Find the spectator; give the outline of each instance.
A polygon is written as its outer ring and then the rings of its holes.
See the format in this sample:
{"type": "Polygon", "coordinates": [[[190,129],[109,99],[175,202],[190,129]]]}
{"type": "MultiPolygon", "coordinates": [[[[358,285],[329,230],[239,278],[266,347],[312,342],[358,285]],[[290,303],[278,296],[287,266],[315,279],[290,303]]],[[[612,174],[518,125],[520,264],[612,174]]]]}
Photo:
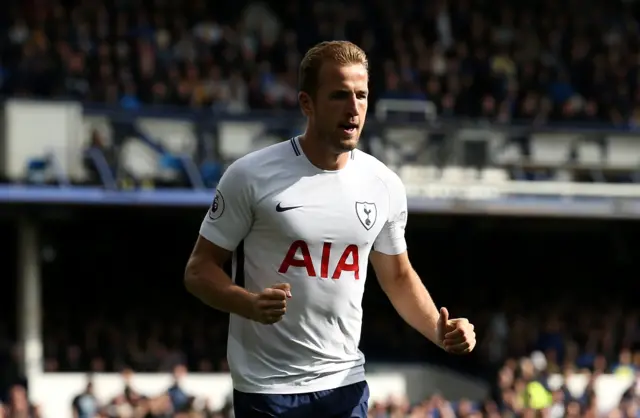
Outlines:
{"type": "Polygon", "coordinates": [[[190,409],[193,397],[189,396],[180,386],[180,382],[187,373],[186,367],[182,365],[179,365],[174,368],[173,373],[174,383],[168,388],[167,392],[171,400],[171,402],[174,411],[183,412],[190,409]]]}
{"type": "Polygon", "coordinates": [[[93,382],[89,380],[84,391],[76,396],[74,398],[72,402],[73,418],[96,418],[98,415],[100,410],[98,401],[93,392],[93,382]]]}
{"type": "Polygon", "coordinates": [[[629,348],[625,348],[619,353],[618,363],[612,368],[612,372],[618,375],[625,376],[634,376],[637,370],[635,366],[632,362],[632,353],[629,348]]]}
{"type": "Polygon", "coordinates": [[[26,389],[20,385],[15,385],[11,387],[9,394],[9,399],[5,409],[5,413],[8,418],[41,418],[40,412],[38,407],[30,403],[27,394],[26,389]]]}

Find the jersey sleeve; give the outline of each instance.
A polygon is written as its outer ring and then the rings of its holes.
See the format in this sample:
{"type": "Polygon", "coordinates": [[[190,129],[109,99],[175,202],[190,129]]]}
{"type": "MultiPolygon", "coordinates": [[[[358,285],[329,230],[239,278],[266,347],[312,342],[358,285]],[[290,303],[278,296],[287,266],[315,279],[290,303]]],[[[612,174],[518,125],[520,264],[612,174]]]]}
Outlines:
{"type": "Polygon", "coordinates": [[[224,173],[217,187],[213,201],[200,227],[200,235],[212,243],[229,251],[234,251],[239,244],[247,235],[253,222],[253,199],[252,187],[248,171],[236,160],[224,173]]]}
{"type": "Polygon", "coordinates": [[[381,253],[389,255],[397,255],[406,251],[407,247],[405,236],[405,230],[407,222],[407,199],[406,192],[401,180],[395,174],[387,184],[390,202],[389,203],[389,215],[381,231],[376,238],[374,245],[374,250],[381,253]]]}

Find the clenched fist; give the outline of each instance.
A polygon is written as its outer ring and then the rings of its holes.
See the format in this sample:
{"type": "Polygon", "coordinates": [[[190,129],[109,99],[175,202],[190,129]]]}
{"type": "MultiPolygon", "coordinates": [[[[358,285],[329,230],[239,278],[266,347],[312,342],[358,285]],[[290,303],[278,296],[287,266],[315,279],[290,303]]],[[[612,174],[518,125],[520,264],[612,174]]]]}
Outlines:
{"type": "Polygon", "coordinates": [[[281,320],[286,312],[287,299],[291,298],[291,294],[290,285],[285,283],[280,283],[268,288],[257,294],[254,300],[251,319],[262,324],[273,324],[281,320]]]}

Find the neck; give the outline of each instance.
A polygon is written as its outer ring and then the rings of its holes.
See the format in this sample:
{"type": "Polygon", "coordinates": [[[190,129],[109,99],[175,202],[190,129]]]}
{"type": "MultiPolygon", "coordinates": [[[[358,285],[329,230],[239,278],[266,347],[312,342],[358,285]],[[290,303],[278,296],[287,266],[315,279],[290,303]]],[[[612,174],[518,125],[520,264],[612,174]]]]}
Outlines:
{"type": "Polygon", "coordinates": [[[349,152],[336,153],[330,150],[326,145],[322,143],[316,135],[314,135],[307,130],[300,138],[299,140],[302,150],[309,161],[315,166],[323,170],[335,171],[343,169],[347,165],[349,158],[349,152]]]}

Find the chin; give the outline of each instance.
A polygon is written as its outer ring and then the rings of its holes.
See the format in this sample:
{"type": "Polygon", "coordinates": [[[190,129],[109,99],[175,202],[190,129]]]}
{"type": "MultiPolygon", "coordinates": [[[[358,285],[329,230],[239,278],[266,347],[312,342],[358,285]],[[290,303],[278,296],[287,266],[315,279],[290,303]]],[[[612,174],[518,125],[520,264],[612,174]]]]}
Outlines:
{"type": "Polygon", "coordinates": [[[360,137],[356,136],[352,138],[343,138],[338,141],[336,145],[337,150],[341,152],[348,152],[353,150],[356,148],[359,141],[359,138],[360,137]]]}

